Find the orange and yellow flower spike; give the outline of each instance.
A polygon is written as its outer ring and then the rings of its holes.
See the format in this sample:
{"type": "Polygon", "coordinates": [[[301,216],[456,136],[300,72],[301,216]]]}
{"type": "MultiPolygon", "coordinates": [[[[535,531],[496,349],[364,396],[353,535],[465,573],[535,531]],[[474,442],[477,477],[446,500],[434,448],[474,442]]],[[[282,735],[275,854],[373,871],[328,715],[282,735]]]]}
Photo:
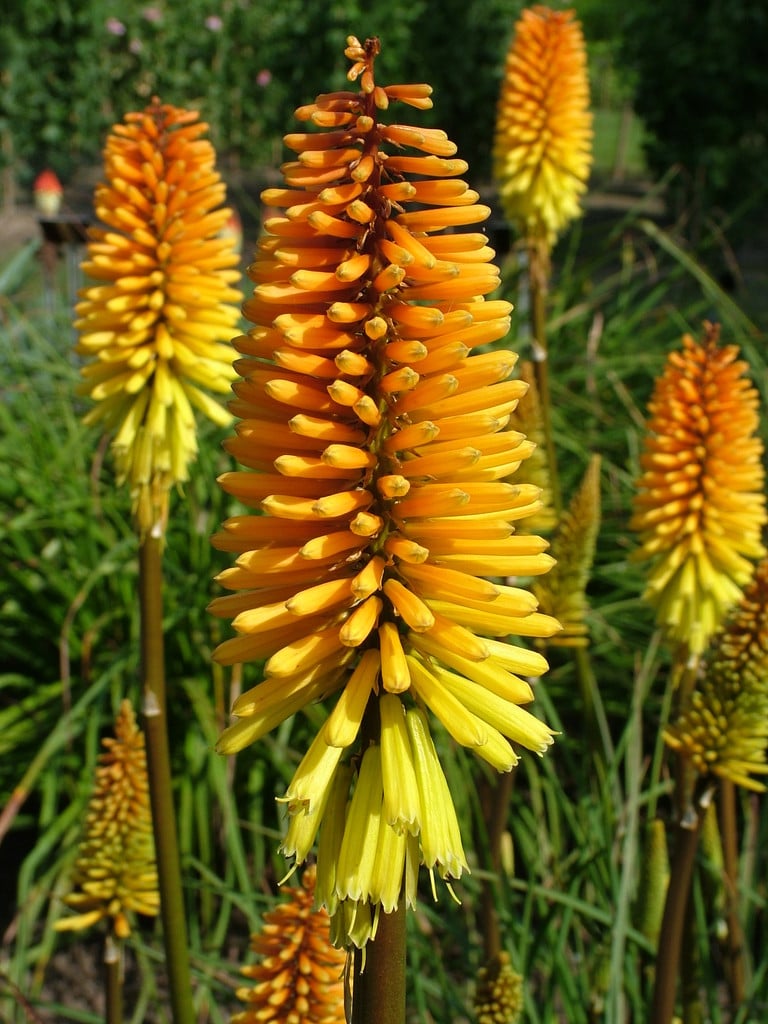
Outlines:
{"type": "Polygon", "coordinates": [[[144,111],[131,113],[112,129],[104,153],[105,182],[96,189],[95,210],[101,225],[90,228],[84,273],[97,282],[83,289],[77,308],[78,353],[86,357],[80,389],[97,403],[84,419],[87,424],[100,423],[113,434],[112,446],[120,479],[129,482],[139,532],[165,531],[169,489],[188,478],[188,465],[196,455],[195,408],[223,427],[232,420],[227,412],[207,391],[228,392],[233,378],[229,340],[238,323],[240,292],[233,286],[240,278],[236,240],[226,230],[232,212],[223,205],[226,190],[215,167],[215,152],[196,113],[154,100],[144,111]]]}
{"type": "Polygon", "coordinates": [[[125,938],[131,933],[129,915],[133,913],[155,916],[160,910],[149,795],[144,736],[137,726],[130,702],[123,700],[115,724],[115,736],[103,739],[105,749],[96,772],[96,785],[88,808],[83,838],[79,847],[73,875],[73,892],[65,897],[65,903],[79,913],[56,920],[56,930],[84,929],[102,920],[108,920],[116,938],[125,938]]]}
{"type": "Polygon", "coordinates": [[[494,176],[498,184],[501,202],[508,219],[528,244],[537,241],[549,248],[569,222],[580,215],[580,201],[586,190],[592,162],[592,116],[590,112],[586,51],[581,28],[572,11],[554,11],[540,4],[522,11],[507,57],[498,107],[494,144],[494,176]]]}
{"type": "Polygon", "coordinates": [[[237,997],[247,1004],[247,1008],[231,1017],[231,1024],[266,1024],[292,1021],[319,1024],[345,1024],[343,972],[347,955],[331,944],[329,915],[323,908],[314,909],[315,869],[312,865],[303,873],[301,887],[289,887],[284,890],[285,900],[266,914],[261,929],[251,936],[251,949],[260,956],[259,963],[242,968],[242,974],[255,983],[252,987],[243,987],[237,990],[237,997]]]}
{"type": "Polygon", "coordinates": [[[747,364],[739,359],[737,346],[719,346],[719,328],[707,323],[702,343],[685,335],[682,350],[671,353],[649,403],[649,419],[631,525],[639,534],[641,545],[635,557],[650,563],[646,598],[655,608],[658,622],[676,642],[687,645],[692,654],[700,654],[741,595],[754,570],[753,562],[766,554],[760,535],[766,520],[762,442],[757,434],[759,395],[746,376],[747,364]]]}
{"type": "Polygon", "coordinates": [[[528,592],[484,577],[544,574],[551,565],[544,540],[515,534],[515,523],[540,508],[539,488],[511,481],[533,447],[506,427],[527,386],[511,377],[517,356],[507,350],[481,350],[508,334],[511,304],[490,297],[500,281],[481,225],[491,212],[460,176],[468,169],[443,131],[391,122],[395,102],[422,109],[430,105],[428,85],[379,86],[373,74],[379,41],[349,38],[350,89],[322,95],[296,112],[307,129],[284,138],[294,157],[282,165],[285,184],[262,193],[268,212],[250,276],[256,286],[243,311],[255,327],[234,342],[241,355],[231,408],[239,421],[227,447],[245,469],[221,477],[224,490],[254,512],[229,519],[214,543],[237,557],[218,579],[232,593],[214,600],[212,612],[232,619],[238,635],[219,646],[214,657],[223,664],[264,661],[264,681],[239,696],[218,748],[226,754],[238,751],[311,702],[334,696],[334,707],[300,765],[285,796],[290,822],[284,850],[302,860],[319,834],[318,888],[326,905],[337,913],[335,934],[360,946],[375,931],[377,915],[412,899],[419,860],[442,877],[457,877],[466,866],[453,806],[424,713],[428,708],[454,738],[504,772],[518,761],[512,743],[543,754],[553,733],[523,707],[533,696],[525,677],[542,675],[547,666],[543,657],[505,638],[550,636],[560,628],[528,592]],[[345,771],[350,752],[359,749],[361,730],[367,735],[356,785],[345,771]]]}
{"type": "Polygon", "coordinates": [[[739,603],[725,626],[716,636],[688,705],[664,733],[667,744],[688,758],[698,773],[704,775],[711,773],[753,790],[764,792],[766,785],[754,777],[768,774],[766,751],[768,747],[768,560],[763,559],[758,566],[739,603]]]}

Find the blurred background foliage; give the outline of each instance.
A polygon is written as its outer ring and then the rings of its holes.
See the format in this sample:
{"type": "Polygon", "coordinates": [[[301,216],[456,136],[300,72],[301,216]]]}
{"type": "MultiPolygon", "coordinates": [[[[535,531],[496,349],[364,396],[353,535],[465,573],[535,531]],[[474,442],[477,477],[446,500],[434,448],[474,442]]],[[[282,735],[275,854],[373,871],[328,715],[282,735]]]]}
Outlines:
{"type": "Polygon", "coordinates": [[[736,196],[754,195],[765,201],[768,154],[768,71],[764,44],[768,34],[768,6],[748,0],[684,0],[671,4],[663,0],[645,0],[627,7],[618,54],[634,85],[635,107],[648,129],[647,156],[652,174],[662,176],[675,163],[684,171],[674,189],[678,211],[693,197],[699,204],[733,208],[736,196]]]}
{"type": "Polygon", "coordinates": [[[464,148],[486,149],[503,54],[521,4],[512,0],[449,0],[438,8],[425,0],[390,0],[366,5],[358,0],[336,0],[331,4],[288,0],[278,3],[199,0],[125,4],[109,0],[10,0],[4,13],[0,49],[4,80],[0,103],[5,160],[12,159],[21,183],[29,185],[36,170],[48,164],[66,181],[80,164],[97,160],[107,129],[127,111],[143,106],[154,93],[177,105],[200,105],[218,151],[237,165],[274,164],[294,108],[319,92],[343,86],[347,63],[342,51],[347,34],[384,36],[382,72],[394,80],[426,80],[442,94],[442,123],[464,148]]]}
{"type": "MultiPolygon", "coordinates": [[[[346,67],[342,51],[346,34],[380,35],[385,41],[380,67],[389,81],[426,81],[433,85],[438,104],[425,123],[440,121],[481,182],[488,179],[495,107],[505,56],[522,0],[335,0],[325,3],[296,0],[155,0],[7,0],[0,18],[0,152],[6,199],[16,186],[28,190],[38,170],[49,165],[66,184],[82,165],[96,163],[109,127],[129,110],[141,108],[155,93],[168,103],[200,107],[221,157],[233,168],[272,167],[281,160],[281,135],[290,128],[293,108],[322,91],[343,86],[346,67]]],[[[768,8],[749,0],[649,1],[628,6],[613,0],[584,0],[576,6],[588,41],[598,132],[598,152],[620,176],[637,164],[628,148],[639,149],[642,137],[628,116],[632,110],[645,126],[645,153],[652,176],[659,178],[675,165],[680,171],[674,187],[681,208],[694,199],[703,206],[713,202],[729,210],[738,196],[756,189],[765,195],[768,69],[760,53],[768,28],[768,8]],[[604,154],[600,149],[622,115],[618,153],[604,154]]]]}
{"type": "MultiPolygon", "coordinates": [[[[319,92],[343,86],[346,65],[342,47],[348,33],[382,36],[381,75],[391,81],[427,81],[434,87],[438,105],[426,121],[438,119],[482,181],[490,173],[490,146],[500,79],[515,20],[523,6],[521,0],[391,0],[333,0],[330,4],[300,0],[197,0],[118,3],[114,0],[8,0],[0,17],[0,127],[3,161],[26,190],[41,167],[50,166],[66,183],[82,165],[97,162],[108,128],[127,111],[140,108],[155,94],[173,104],[201,107],[218,151],[232,166],[253,168],[280,162],[282,133],[290,129],[293,109],[319,92]]],[[[608,0],[590,0],[579,9],[590,43],[601,108],[620,109],[628,88],[615,63],[623,7],[608,0]]]]}

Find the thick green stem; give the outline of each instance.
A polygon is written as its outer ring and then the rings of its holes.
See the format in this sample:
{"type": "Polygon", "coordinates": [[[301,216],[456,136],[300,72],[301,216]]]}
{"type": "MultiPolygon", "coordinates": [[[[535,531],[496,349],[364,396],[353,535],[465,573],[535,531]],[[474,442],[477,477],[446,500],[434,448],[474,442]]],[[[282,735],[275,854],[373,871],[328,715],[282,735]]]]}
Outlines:
{"type": "Polygon", "coordinates": [[[162,603],[162,538],[149,535],[141,541],[139,552],[139,580],[141,623],[141,642],[148,769],[165,951],[172,1013],[174,1024],[194,1024],[190,976],[189,955],[172,787],[166,706],[162,603]]]}
{"type": "Polygon", "coordinates": [[[736,815],[736,786],[731,780],[720,780],[719,809],[720,829],[724,863],[723,870],[726,895],[726,909],[728,933],[725,945],[726,969],[731,998],[731,1005],[735,1008],[743,1005],[746,985],[745,954],[744,938],[738,908],[738,833],[736,815]]]}
{"type": "Polygon", "coordinates": [[[398,908],[392,913],[380,915],[376,937],[367,944],[364,955],[364,970],[360,973],[363,954],[356,950],[354,961],[353,1004],[350,1024],[404,1024],[406,1005],[405,981],[406,975],[406,913],[404,900],[400,899],[398,908]]]}
{"type": "Polygon", "coordinates": [[[112,935],[108,935],[105,942],[104,957],[105,1013],[105,1024],[122,1024],[122,982],[123,976],[122,953],[122,945],[114,939],[112,935]]]}
{"type": "Polygon", "coordinates": [[[546,301],[548,290],[549,266],[549,250],[540,246],[532,245],[529,250],[529,265],[531,296],[531,322],[533,341],[533,359],[535,379],[540,401],[541,412],[553,507],[558,520],[562,512],[562,500],[553,433],[549,379],[549,362],[546,332],[546,301]]]}
{"type": "Polygon", "coordinates": [[[480,927],[482,935],[484,959],[487,963],[500,954],[502,947],[498,913],[499,895],[498,877],[502,869],[502,838],[506,829],[514,778],[513,773],[509,772],[491,778],[481,776],[478,785],[484,832],[480,835],[480,828],[476,829],[477,849],[486,851],[486,865],[490,874],[482,879],[480,910],[480,927]]]}
{"type": "Polygon", "coordinates": [[[700,801],[695,807],[690,807],[680,819],[676,828],[674,851],[657,955],[655,986],[652,1009],[649,1019],[655,1024],[671,1024],[674,1014],[681,953],[682,940],[696,852],[705,808],[700,801]]]}

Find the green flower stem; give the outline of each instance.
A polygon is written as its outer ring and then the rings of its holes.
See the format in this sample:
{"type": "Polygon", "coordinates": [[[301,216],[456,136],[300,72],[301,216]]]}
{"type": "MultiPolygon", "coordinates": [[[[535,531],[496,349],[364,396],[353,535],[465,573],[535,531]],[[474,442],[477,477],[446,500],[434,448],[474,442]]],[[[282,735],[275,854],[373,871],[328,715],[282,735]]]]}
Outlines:
{"type": "Polygon", "coordinates": [[[656,961],[656,974],[652,1010],[649,1019],[655,1024],[671,1024],[674,1014],[683,935],[696,851],[707,800],[699,800],[679,818],[675,831],[673,857],[656,961]]]}
{"type": "Polygon", "coordinates": [[[546,301],[548,290],[549,266],[549,253],[540,245],[532,244],[529,250],[529,266],[531,297],[531,325],[533,341],[533,361],[535,378],[539,396],[553,507],[558,520],[562,512],[562,501],[552,424],[548,348],[546,334],[546,301]]]}
{"type": "Polygon", "coordinates": [[[104,952],[105,1013],[105,1024],[122,1024],[122,982],[123,976],[122,953],[122,944],[115,940],[112,935],[107,935],[104,952]]]}
{"type": "Polygon", "coordinates": [[[502,869],[501,842],[507,823],[515,773],[508,772],[490,779],[484,775],[479,779],[478,788],[485,832],[482,836],[477,832],[476,850],[487,850],[487,865],[490,875],[481,880],[480,927],[482,936],[484,959],[489,962],[499,955],[502,949],[498,912],[499,898],[498,877],[502,869]]]}
{"type": "Polygon", "coordinates": [[[162,601],[162,537],[149,535],[139,543],[139,581],[141,624],[141,647],[144,684],[144,712],[146,724],[147,759],[164,939],[172,1012],[174,1024],[194,1024],[190,976],[189,955],[182,889],[180,864],[172,790],[166,707],[162,601]]]}
{"type": "Polygon", "coordinates": [[[738,834],[736,816],[736,787],[733,781],[722,779],[720,783],[719,801],[718,805],[724,864],[723,870],[726,895],[726,909],[728,933],[725,945],[726,967],[732,1007],[744,1005],[746,981],[745,949],[743,932],[738,909],[738,894],[737,890],[738,870],[738,834]]]}
{"type": "Polygon", "coordinates": [[[406,997],[405,988],[406,964],[406,917],[405,902],[401,898],[398,908],[390,914],[381,913],[375,939],[368,942],[365,951],[356,951],[354,956],[353,1003],[350,1024],[405,1024],[406,997]],[[364,958],[364,968],[361,973],[364,958]]]}

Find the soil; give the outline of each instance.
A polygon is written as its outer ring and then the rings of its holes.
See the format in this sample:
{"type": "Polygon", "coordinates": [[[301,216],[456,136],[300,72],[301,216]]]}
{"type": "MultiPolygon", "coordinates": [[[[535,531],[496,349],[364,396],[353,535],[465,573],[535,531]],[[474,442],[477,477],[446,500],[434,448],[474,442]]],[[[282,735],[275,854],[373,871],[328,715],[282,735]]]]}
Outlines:
{"type": "Polygon", "coordinates": [[[39,236],[40,230],[37,214],[33,207],[20,207],[8,212],[0,212],[0,258],[7,258],[15,249],[34,238],[39,236]]]}

